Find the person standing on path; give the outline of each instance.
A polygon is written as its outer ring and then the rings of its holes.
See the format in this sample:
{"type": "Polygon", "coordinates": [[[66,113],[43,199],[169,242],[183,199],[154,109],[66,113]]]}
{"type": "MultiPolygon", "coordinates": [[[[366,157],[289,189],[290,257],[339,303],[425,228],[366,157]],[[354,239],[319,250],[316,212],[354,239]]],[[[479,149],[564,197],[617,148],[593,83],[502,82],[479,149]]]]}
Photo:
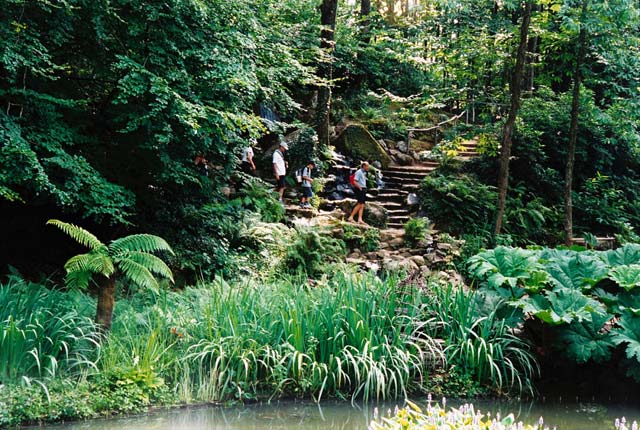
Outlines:
{"type": "Polygon", "coordinates": [[[367,161],[363,161],[360,168],[356,171],[354,179],[354,185],[357,202],[348,219],[349,222],[354,222],[354,216],[358,216],[357,222],[360,224],[366,224],[363,220],[363,214],[366,201],[367,183],[367,173],[369,169],[369,164],[367,161]]]}
{"type": "Polygon", "coordinates": [[[306,166],[302,170],[302,188],[303,194],[301,200],[300,207],[308,209],[312,208],[310,201],[313,194],[312,188],[313,178],[311,177],[312,171],[315,167],[315,161],[309,161],[306,166]]]}
{"type": "Polygon", "coordinates": [[[282,141],[279,144],[279,148],[273,152],[272,161],[274,170],[274,174],[277,182],[276,187],[279,195],[279,199],[280,203],[284,204],[283,197],[285,188],[286,168],[286,163],[284,157],[284,153],[288,150],[288,146],[286,142],[282,141]]]}
{"type": "Polygon", "coordinates": [[[256,167],[253,160],[254,154],[253,147],[256,143],[255,139],[251,139],[248,145],[243,148],[242,155],[241,166],[244,173],[249,174],[254,174],[256,170],[256,167]]]}

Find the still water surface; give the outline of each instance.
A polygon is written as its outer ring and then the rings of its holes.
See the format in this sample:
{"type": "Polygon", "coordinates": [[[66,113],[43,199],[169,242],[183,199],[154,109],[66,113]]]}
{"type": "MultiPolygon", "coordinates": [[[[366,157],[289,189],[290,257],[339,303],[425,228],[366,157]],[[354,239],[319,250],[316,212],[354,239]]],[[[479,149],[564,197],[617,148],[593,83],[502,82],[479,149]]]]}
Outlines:
{"type": "MultiPolygon", "coordinates": [[[[47,427],[53,430],[305,430],[366,430],[372,418],[374,405],[359,405],[353,406],[349,403],[324,403],[320,406],[313,403],[289,402],[273,402],[269,404],[259,404],[229,407],[199,407],[157,412],[148,415],[72,423],[47,427]]],[[[494,416],[498,411],[503,415],[512,412],[526,423],[537,423],[540,416],[544,416],[544,423],[559,430],[613,430],[613,422],[615,418],[624,416],[629,420],[640,420],[640,406],[603,405],[588,403],[514,403],[475,401],[476,408],[482,411],[490,411],[494,416]]],[[[377,405],[381,411],[393,410],[396,404],[387,403],[377,405]]]]}

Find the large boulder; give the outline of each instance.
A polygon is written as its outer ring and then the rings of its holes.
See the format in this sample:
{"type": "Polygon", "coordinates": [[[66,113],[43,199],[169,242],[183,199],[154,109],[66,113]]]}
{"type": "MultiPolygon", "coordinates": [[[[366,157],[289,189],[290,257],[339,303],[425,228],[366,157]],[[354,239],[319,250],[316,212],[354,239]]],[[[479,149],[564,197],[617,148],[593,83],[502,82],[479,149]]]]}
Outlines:
{"type": "MultiPolygon", "coordinates": [[[[379,228],[385,228],[388,221],[388,212],[384,207],[376,203],[367,202],[364,209],[363,220],[370,225],[379,228]]],[[[345,214],[345,218],[349,216],[356,203],[357,202],[353,199],[348,198],[338,202],[335,202],[345,214]]]]}
{"type": "Polygon", "coordinates": [[[378,142],[373,137],[367,129],[367,128],[359,124],[349,124],[337,137],[333,143],[337,149],[349,155],[358,160],[379,161],[385,169],[390,164],[391,160],[389,156],[378,142]]]}

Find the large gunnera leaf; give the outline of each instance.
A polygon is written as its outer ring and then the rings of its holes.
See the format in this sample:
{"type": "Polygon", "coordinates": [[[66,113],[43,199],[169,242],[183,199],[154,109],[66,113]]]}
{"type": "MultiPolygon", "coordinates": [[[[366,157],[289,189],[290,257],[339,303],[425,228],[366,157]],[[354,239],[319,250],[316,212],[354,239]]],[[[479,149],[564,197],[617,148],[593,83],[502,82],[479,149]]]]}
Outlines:
{"type": "Polygon", "coordinates": [[[604,263],[594,255],[582,252],[584,253],[575,253],[571,256],[559,255],[547,264],[546,269],[549,274],[549,279],[551,283],[558,287],[580,290],[590,288],[607,276],[608,270],[604,263]]]}
{"type": "Polygon", "coordinates": [[[544,322],[553,325],[569,324],[573,322],[592,321],[592,314],[605,314],[606,312],[603,305],[597,301],[584,295],[579,290],[564,288],[557,288],[545,295],[535,294],[529,297],[520,299],[517,303],[525,313],[530,313],[544,322]]]}
{"type": "Polygon", "coordinates": [[[558,342],[557,346],[565,353],[568,358],[578,363],[585,363],[590,360],[597,362],[604,362],[610,359],[612,349],[614,344],[610,334],[602,330],[605,323],[610,320],[611,315],[593,313],[591,321],[576,322],[559,328],[558,342]]]}
{"type": "Polygon", "coordinates": [[[618,322],[618,327],[613,330],[613,342],[617,345],[627,344],[625,350],[627,358],[636,360],[640,363],[640,317],[634,316],[633,314],[625,312],[618,322]]]}
{"type": "Polygon", "coordinates": [[[612,267],[623,265],[640,264],[640,244],[627,244],[615,250],[611,250],[599,253],[600,258],[609,266],[612,267]]]}
{"type": "Polygon", "coordinates": [[[623,265],[612,268],[609,272],[609,278],[615,282],[620,286],[626,290],[629,291],[640,285],[640,264],[632,264],[630,265],[623,265]]]}
{"type": "MultiPolygon", "coordinates": [[[[497,288],[505,286],[513,288],[517,287],[519,283],[524,284],[531,278],[534,273],[542,271],[542,267],[537,258],[537,252],[523,249],[500,246],[494,249],[482,252],[473,257],[469,261],[469,267],[470,271],[475,278],[483,280],[486,279],[488,287],[497,288]]],[[[536,280],[540,281],[540,276],[536,276],[536,280]]]]}

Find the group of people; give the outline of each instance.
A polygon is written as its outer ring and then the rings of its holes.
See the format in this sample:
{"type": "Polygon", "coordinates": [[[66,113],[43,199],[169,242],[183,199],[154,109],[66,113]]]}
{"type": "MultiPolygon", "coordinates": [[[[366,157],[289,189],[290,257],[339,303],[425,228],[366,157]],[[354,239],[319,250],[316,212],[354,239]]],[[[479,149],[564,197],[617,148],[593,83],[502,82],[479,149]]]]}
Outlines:
{"type": "MultiPolygon", "coordinates": [[[[369,169],[369,162],[363,161],[359,169],[357,169],[351,182],[354,189],[357,202],[348,219],[349,222],[356,222],[360,224],[366,224],[363,220],[363,215],[366,202],[367,188],[367,173],[369,169]]],[[[281,139],[278,148],[274,150],[272,157],[273,172],[276,180],[276,190],[278,194],[279,201],[284,205],[284,193],[286,186],[286,175],[288,167],[288,163],[285,159],[285,153],[289,149],[288,144],[281,139]]],[[[316,167],[316,163],[312,160],[309,160],[299,173],[302,192],[300,203],[300,208],[311,208],[311,199],[313,196],[313,185],[314,180],[312,176],[313,171],[316,167]]],[[[255,174],[256,169],[253,146],[257,143],[253,140],[246,146],[242,149],[241,167],[246,174],[255,174]]],[[[206,176],[208,176],[208,163],[203,155],[198,155],[195,160],[196,167],[206,176]]]]}
{"type": "MultiPolygon", "coordinates": [[[[359,169],[355,172],[352,184],[356,197],[357,202],[352,211],[348,219],[349,222],[355,222],[355,216],[358,224],[366,224],[363,219],[363,215],[367,196],[367,173],[369,169],[369,162],[363,161],[359,169]]],[[[283,197],[286,184],[285,180],[286,178],[287,164],[284,155],[289,148],[286,142],[281,141],[278,148],[273,153],[272,160],[274,175],[277,183],[276,186],[279,196],[279,201],[283,204],[283,197]]],[[[302,195],[300,205],[301,208],[311,208],[310,200],[313,195],[312,182],[313,184],[312,171],[316,166],[314,160],[309,160],[304,168],[300,172],[301,179],[302,195]]]]}

